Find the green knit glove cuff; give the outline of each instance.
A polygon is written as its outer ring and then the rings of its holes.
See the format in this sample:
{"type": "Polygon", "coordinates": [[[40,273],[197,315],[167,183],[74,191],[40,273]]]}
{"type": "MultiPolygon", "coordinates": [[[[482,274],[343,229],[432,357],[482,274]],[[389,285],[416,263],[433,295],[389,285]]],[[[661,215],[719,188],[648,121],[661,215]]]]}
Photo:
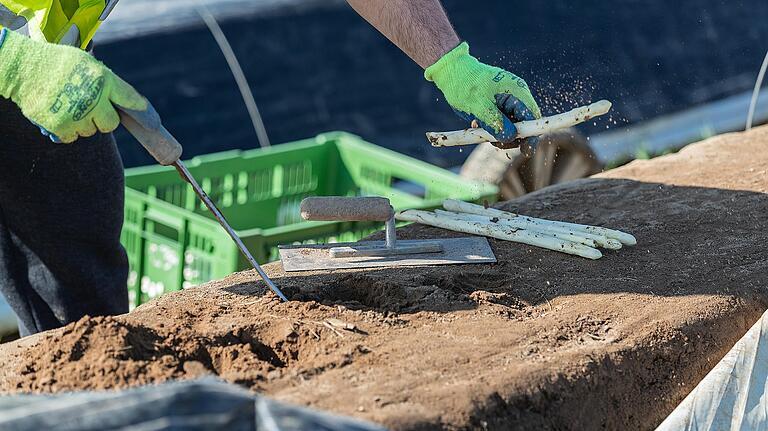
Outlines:
{"type": "Polygon", "coordinates": [[[443,72],[447,69],[455,69],[464,62],[474,58],[469,55],[469,46],[467,42],[463,42],[447,53],[432,65],[426,68],[424,72],[424,76],[427,81],[435,82],[443,76],[450,75],[450,72],[443,72]]]}
{"type": "Polygon", "coordinates": [[[19,62],[22,51],[18,43],[15,43],[14,33],[3,27],[0,31],[0,96],[11,100],[19,81],[17,76],[20,69],[19,62]]]}

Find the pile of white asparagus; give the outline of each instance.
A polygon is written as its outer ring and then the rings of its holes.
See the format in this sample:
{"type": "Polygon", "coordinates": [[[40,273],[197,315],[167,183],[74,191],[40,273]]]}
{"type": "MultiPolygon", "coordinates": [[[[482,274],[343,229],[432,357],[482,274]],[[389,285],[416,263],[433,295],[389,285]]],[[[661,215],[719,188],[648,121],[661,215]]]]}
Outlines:
{"type": "Polygon", "coordinates": [[[598,247],[613,250],[621,249],[623,245],[634,245],[638,242],[631,234],[608,228],[542,219],[516,214],[461,201],[448,199],[443,202],[444,210],[437,209],[433,212],[418,210],[407,210],[396,213],[397,220],[414,222],[460,232],[516,242],[592,259],[598,259],[603,256],[598,247]]]}

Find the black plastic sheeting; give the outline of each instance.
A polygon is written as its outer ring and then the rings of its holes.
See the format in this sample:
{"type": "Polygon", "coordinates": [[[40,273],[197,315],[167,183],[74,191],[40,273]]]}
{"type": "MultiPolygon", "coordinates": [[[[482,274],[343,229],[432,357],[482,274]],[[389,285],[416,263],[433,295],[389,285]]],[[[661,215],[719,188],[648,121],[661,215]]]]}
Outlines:
{"type": "Polygon", "coordinates": [[[210,377],[194,381],[176,382],[115,392],[82,392],[50,396],[40,395],[28,395],[0,397],[0,429],[7,431],[32,431],[47,430],[70,431],[132,430],[137,431],[186,430],[190,431],[215,430],[242,431],[295,431],[306,430],[329,431],[381,431],[385,429],[365,422],[281,403],[254,394],[241,388],[210,377]]]}
{"type": "MultiPolygon", "coordinates": [[[[552,113],[604,97],[614,102],[614,113],[582,128],[587,134],[653,118],[751,90],[768,44],[768,0],[651,0],[571,1],[443,0],[459,34],[470,43],[473,53],[484,61],[505,67],[525,78],[533,88],[545,113],[552,113]]],[[[375,143],[444,166],[455,166],[468,154],[457,149],[434,150],[427,145],[423,133],[428,130],[448,130],[466,127],[452,112],[433,85],[424,80],[421,69],[344,4],[330,7],[291,9],[284,12],[226,20],[220,24],[228,36],[248,78],[272,141],[278,143],[300,139],[331,130],[347,130],[375,143]]],[[[99,45],[95,53],[153,101],[168,127],[185,146],[185,157],[230,149],[258,148],[257,139],[238,90],[223,57],[208,30],[202,25],[190,28],[169,28],[166,33],[99,45]]],[[[118,135],[126,165],[151,164],[152,160],[122,132],[118,135]]]]}

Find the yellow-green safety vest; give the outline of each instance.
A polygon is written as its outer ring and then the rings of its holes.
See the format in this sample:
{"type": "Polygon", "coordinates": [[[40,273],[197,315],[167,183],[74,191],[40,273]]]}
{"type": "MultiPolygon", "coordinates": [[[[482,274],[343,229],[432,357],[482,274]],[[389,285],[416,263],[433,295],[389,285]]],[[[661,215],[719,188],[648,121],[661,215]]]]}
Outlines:
{"type": "Polygon", "coordinates": [[[64,38],[68,44],[72,44],[84,49],[92,39],[109,10],[114,6],[115,0],[0,0],[0,15],[11,13],[26,21],[29,36],[35,40],[46,41],[54,43],[61,43],[64,38]]]}

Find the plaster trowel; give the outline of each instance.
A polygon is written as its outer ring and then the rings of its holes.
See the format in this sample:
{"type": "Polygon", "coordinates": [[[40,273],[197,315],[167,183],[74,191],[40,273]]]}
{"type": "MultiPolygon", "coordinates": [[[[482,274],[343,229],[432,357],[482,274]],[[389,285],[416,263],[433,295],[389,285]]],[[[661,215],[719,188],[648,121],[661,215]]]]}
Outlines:
{"type": "Polygon", "coordinates": [[[486,237],[441,238],[424,240],[397,240],[396,235],[394,212],[388,199],[380,197],[312,197],[302,200],[300,208],[302,219],[309,221],[378,221],[386,223],[385,241],[364,241],[348,243],[278,246],[283,267],[286,272],[353,268],[419,266],[457,264],[494,263],[496,259],[486,237]]]}

